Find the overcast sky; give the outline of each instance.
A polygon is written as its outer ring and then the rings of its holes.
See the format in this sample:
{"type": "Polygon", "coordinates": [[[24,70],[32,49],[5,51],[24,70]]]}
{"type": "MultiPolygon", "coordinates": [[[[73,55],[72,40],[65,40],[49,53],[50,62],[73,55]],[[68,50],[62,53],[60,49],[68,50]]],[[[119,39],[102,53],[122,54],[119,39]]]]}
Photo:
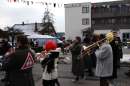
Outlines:
{"type": "Polygon", "coordinates": [[[51,3],[55,3],[59,4],[58,3],[62,4],[62,7],[58,8],[59,7],[54,8],[53,5],[53,4],[48,7],[50,8],[52,13],[54,14],[56,31],[59,32],[64,32],[65,30],[65,19],[64,4],[71,3],[78,3],[90,1],[92,2],[96,2],[111,1],[115,1],[113,0],[25,0],[28,1],[32,1],[35,3],[33,4],[27,5],[26,3],[22,3],[21,0],[18,1],[21,3],[15,2],[12,1],[14,0],[10,0],[13,2],[11,3],[7,1],[9,0],[0,0],[0,28],[2,29],[7,26],[13,26],[15,24],[21,24],[23,22],[27,23],[28,20],[28,23],[34,23],[36,22],[41,23],[41,19],[42,21],[44,10],[45,12],[46,5],[37,4],[36,2],[44,2],[51,3]]]}

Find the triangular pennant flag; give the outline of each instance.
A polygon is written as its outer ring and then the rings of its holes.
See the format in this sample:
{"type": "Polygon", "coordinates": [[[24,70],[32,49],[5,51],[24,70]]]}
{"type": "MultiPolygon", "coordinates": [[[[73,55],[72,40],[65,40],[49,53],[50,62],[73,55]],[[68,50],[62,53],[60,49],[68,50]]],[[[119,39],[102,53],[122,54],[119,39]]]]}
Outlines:
{"type": "Polygon", "coordinates": [[[127,6],[129,6],[129,4],[124,4],[127,6]]]}
{"type": "Polygon", "coordinates": [[[25,4],[27,2],[24,0],[25,4]]]}
{"type": "Polygon", "coordinates": [[[21,0],[22,2],[24,1],[22,0],[21,0]]]}
{"type": "Polygon", "coordinates": [[[44,3],[47,5],[48,5],[46,2],[44,3]]]}
{"type": "Polygon", "coordinates": [[[30,2],[33,4],[33,1],[30,2]]]}
{"type": "Polygon", "coordinates": [[[17,0],[14,0],[14,2],[17,2],[17,0]]]}
{"type": "Polygon", "coordinates": [[[33,67],[34,63],[34,61],[32,56],[29,52],[25,62],[24,63],[24,64],[21,69],[22,70],[27,69],[33,67]]]}
{"type": "Polygon", "coordinates": [[[58,4],[58,8],[60,8],[59,2],[58,4]]]}
{"type": "Polygon", "coordinates": [[[42,5],[44,5],[44,2],[42,2],[42,5]]]}
{"type": "Polygon", "coordinates": [[[102,5],[104,7],[107,5],[102,5]]]}
{"type": "Polygon", "coordinates": [[[29,5],[29,1],[27,1],[27,5],[29,5]]]}
{"type": "Polygon", "coordinates": [[[98,5],[94,4],[94,8],[98,5]]]}
{"type": "Polygon", "coordinates": [[[119,7],[121,7],[121,4],[119,4],[119,7]]]}
{"type": "Polygon", "coordinates": [[[7,0],[8,2],[10,1],[8,0],[7,0]]]}
{"type": "Polygon", "coordinates": [[[56,3],[54,3],[54,7],[56,7],[56,3]]]}

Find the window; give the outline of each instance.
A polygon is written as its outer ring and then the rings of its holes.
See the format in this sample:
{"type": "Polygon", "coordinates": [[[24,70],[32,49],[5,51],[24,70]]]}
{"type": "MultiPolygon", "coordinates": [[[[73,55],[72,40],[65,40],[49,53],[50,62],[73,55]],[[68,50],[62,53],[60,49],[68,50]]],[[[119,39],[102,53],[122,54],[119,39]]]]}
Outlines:
{"type": "Polygon", "coordinates": [[[116,7],[112,7],[107,10],[110,12],[116,12],[116,7]]]}
{"type": "Polygon", "coordinates": [[[126,6],[121,6],[120,11],[127,11],[128,9],[128,7],[126,6]]]}
{"type": "Polygon", "coordinates": [[[104,13],[104,8],[99,8],[99,13],[104,13]]]}
{"type": "Polygon", "coordinates": [[[127,23],[127,18],[121,18],[121,23],[127,23]]]}
{"type": "Polygon", "coordinates": [[[92,20],[92,24],[95,24],[95,20],[92,20]]]}
{"type": "Polygon", "coordinates": [[[130,39],[130,33],[123,33],[122,37],[123,35],[123,42],[127,41],[127,39],[130,39]]]}
{"type": "Polygon", "coordinates": [[[104,19],[99,19],[99,24],[104,24],[104,19]]]}
{"type": "Polygon", "coordinates": [[[91,13],[95,13],[95,9],[90,10],[93,12],[91,13]]]}
{"type": "Polygon", "coordinates": [[[89,13],[89,7],[82,7],[82,13],[89,13]]]}
{"type": "Polygon", "coordinates": [[[89,18],[86,18],[82,19],[82,25],[88,25],[89,23],[89,18]]]}
{"type": "Polygon", "coordinates": [[[115,18],[113,19],[109,19],[108,22],[109,24],[113,24],[116,23],[116,19],[115,18]]]}

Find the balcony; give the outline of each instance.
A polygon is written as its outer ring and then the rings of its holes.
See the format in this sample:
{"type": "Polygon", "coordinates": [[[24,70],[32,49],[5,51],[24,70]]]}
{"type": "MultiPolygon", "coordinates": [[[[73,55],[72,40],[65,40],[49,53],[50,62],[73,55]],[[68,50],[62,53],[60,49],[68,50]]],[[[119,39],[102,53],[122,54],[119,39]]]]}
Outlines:
{"type": "Polygon", "coordinates": [[[90,26],[95,30],[105,30],[114,28],[123,29],[130,29],[130,23],[123,23],[125,24],[121,23],[117,23],[119,24],[97,24],[90,26]]]}
{"type": "Polygon", "coordinates": [[[130,11],[126,11],[122,12],[111,12],[99,13],[92,13],[91,16],[93,18],[102,18],[115,17],[121,17],[126,16],[124,17],[129,16],[130,16],[130,11]]]}

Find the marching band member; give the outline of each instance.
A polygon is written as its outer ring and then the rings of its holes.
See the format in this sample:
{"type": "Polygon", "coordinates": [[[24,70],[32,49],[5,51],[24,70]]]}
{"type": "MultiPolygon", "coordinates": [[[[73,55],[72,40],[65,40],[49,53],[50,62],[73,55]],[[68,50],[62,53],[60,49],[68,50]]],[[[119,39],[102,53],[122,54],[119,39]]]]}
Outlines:
{"type": "MultiPolygon", "coordinates": [[[[92,64],[92,60],[90,55],[86,54],[88,55],[86,55],[83,57],[84,67],[85,70],[83,71],[90,73],[86,76],[93,76],[92,64]]],[[[89,41],[90,39],[89,38],[85,38],[83,41],[84,46],[87,46],[85,47],[89,46],[89,41]]]]}
{"type": "Polygon", "coordinates": [[[114,35],[114,39],[110,44],[112,48],[113,54],[113,72],[112,76],[109,77],[109,83],[110,83],[116,86],[113,81],[113,80],[117,78],[117,66],[118,52],[118,43],[116,41],[117,33],[115,32],[111,33],[114,35]]]}
{"type": "Polygon", "coordinates": [[[97,58],[97,63],[96,68],[95,75],[100,77],[100,86],[108,86],[109,85],[107,81],[108,77],[112,76],[113,66],[113,54],[112,49],[109,43],[103,40],[100,39],[104,39],[106,37],[104,35],[100,34],[98,37],[98,42],[100,40],[102,41],[99,42],[99,46],[100,46],[98,50],[96,50],[95,54],[97,58]]]}
{"type": "Polygon", "coordinates": [[[43,73],[42,80],[43,78],[42,84],[43,82],[43,86],[55,86],[55,84],[56,82],[58,86],[60,86],[60,84],[58,82],[58,76],[57,63],[59,55],[59,51],[56,50],[57,46],[53,41],[50,41],[45,44],[45,49],[47,53],[48,54],[42,53],[44,54],[40,54],[42,55],[40,56],[44,58],[40,58],[40,61],[43,68],[44,68],[43,73]]]}
{"type": "Polygon", "coordinates": [[[81,51],[82,53],[82,48],[81,39],[78,35],[75,40],[75,44],[74,45],[70,45],[70,50],[72,54],[72,70],[73,76],[74,74],[76,76],[75,80],[71,80],[75,82],[75,81],[79,81],[79,79],[80,75],[83,79],[84,75],[84,69],[83,58],[79,59],[76,58],[80,55],[81,51]]]}
{"type": "Polygon", "coordinates": [[[19,35],[15,38],[17,39],[18,50],[17,50],[13,52],[7,52],[5,55],[5,57],[2,63],[2,66],[3,70],[7,72],[5,79],[5,86],[35,86],[32,72],[32,67],[33,69],[34,63],[35,53],[33,52],[31,48],[28,47],[28,40],[27,36],[23,35],[19,35]]]}

